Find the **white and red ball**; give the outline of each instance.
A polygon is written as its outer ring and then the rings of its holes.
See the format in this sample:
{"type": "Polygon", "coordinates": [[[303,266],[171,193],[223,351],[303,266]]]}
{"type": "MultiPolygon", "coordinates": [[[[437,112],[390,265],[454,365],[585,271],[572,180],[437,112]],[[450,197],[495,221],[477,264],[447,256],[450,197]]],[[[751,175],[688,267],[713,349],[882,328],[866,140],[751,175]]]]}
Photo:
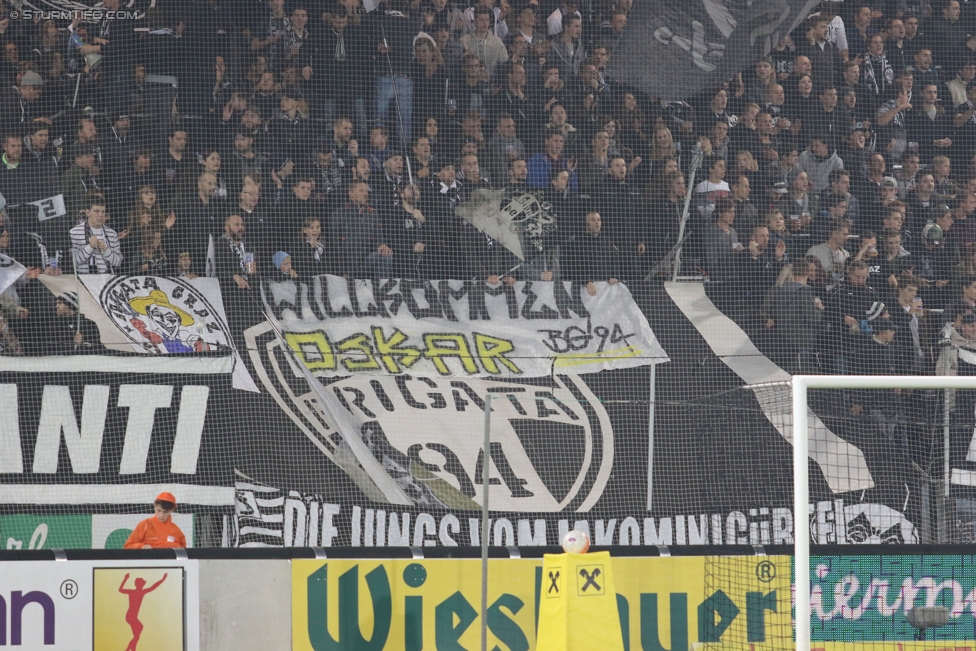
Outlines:
{"type": "Polygon", "coordinates": [[[561,546],[566,553],[575,554],[583,554],[587,552],[590,545],[590,541],[588,535],[584,531],[571,530],[564,535],[561,542],[561,546]]]}

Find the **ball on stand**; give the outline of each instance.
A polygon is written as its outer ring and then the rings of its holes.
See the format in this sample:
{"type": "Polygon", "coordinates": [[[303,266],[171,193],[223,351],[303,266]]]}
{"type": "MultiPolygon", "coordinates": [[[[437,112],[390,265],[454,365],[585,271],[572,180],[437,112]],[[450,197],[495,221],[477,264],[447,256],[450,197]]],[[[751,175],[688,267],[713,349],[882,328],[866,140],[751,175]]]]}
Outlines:
{"type": "Polygon", "coordinates": [[[561,542],[561,546],[566,553],[575,554],[583,554],[587,552],[590,545],[590,541],[588,536],[584,531],[571,530],[564,535],[561,542]]]}

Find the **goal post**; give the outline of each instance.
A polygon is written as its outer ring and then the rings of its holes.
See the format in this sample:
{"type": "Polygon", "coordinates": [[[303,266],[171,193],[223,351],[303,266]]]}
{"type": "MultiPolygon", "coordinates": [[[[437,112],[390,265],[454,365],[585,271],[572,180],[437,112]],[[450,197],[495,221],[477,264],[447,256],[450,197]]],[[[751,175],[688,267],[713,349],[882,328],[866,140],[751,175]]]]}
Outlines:
{"type": "Polygon", "coordinates": [[[976,389],[976,376],[902,376],[798,375],[792,377],[792,423],[794,503],[795,633],[797,651],[810,651],[811,646],[810,521],[808,516],[809,492],[809,411],[808,390],[813,389],[912,389],[929,390],[976,389]]]}

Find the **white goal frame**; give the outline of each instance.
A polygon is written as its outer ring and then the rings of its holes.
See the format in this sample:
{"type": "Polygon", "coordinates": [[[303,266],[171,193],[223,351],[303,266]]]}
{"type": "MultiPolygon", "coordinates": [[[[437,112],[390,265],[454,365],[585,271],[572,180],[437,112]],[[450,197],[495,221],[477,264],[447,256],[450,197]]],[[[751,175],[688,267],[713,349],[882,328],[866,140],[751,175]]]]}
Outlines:
{"type": "Polygon", "coordinates": [[[795,621],[796,651],[810,651],[811,645],[810,635],[811,615],[810,592],[810,521],[808,516],[809,486],[808,389],[976,389],[976,376],[860,376],[838,375],[797,375],[792,378],[793,469],[794,481],[794,528],[795,621]]]}

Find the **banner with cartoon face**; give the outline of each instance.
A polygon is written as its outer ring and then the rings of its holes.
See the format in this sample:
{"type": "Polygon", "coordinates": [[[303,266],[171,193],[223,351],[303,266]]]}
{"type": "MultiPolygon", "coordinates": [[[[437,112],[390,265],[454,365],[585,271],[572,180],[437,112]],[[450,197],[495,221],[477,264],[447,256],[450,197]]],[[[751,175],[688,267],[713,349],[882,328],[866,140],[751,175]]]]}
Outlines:
{"type": "Polygon", "coordinates": [[[96,300],[116,333],[122,336],[110,337],[103,326],[104,320],[98,321],[105,347],[156,355],[214,351],[232,349],[232,337],[227,326],[217,280],[208,278],[188,279],[179,277],[85,275],[80,277],[85,286],[96,300]]]}
{"type": "Polygon", "coordinates": [[[235,351],[234,388],[255,392],[255,386],[236,351],[233,337],[227,322],[218,281],[213,278],[188,278],[171,276],[90,274],[76,277],[40,275],[39,279],[55,297],[71,292],[77,293],[81,313],[97,326],[101,342],[107,349],[151,355],[165,355],[235,351]]]}

